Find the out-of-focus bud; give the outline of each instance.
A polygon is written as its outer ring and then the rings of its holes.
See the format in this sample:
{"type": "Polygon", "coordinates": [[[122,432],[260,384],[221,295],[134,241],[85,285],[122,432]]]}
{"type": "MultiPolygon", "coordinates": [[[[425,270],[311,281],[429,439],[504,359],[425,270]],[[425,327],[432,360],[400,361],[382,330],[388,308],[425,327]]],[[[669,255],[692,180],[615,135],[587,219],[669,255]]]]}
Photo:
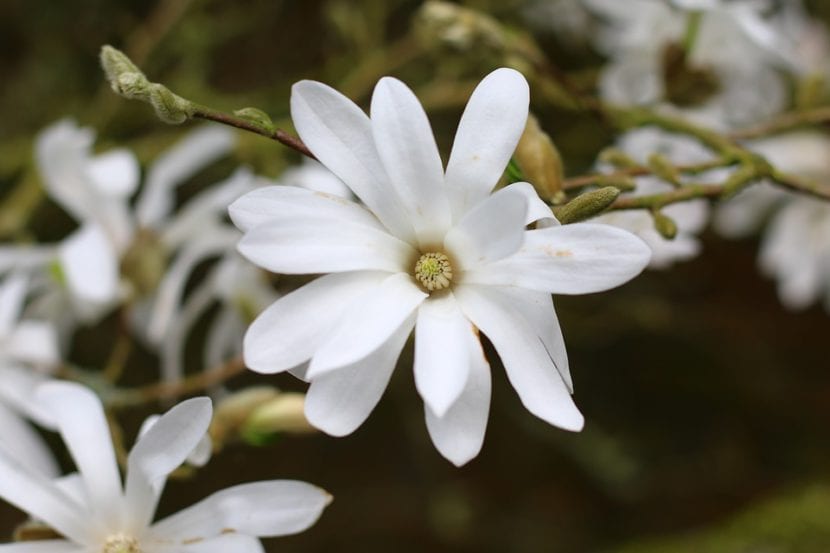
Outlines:
{"type": "Polygon", "coordinates": [[[629,168],[638,167],[639,163],[622,150],[613,147],[609,147],[601,151],[598,157],[599,161],[613,165],[619,168],[629,168]]]}
{"type": "Polygon", "coordinates": [[[141,86],[141,81],[147,82],[146,78],[143,73],[124,53],[109,45],[104,45],[101,50],[100,55],[100,61],[110,84],[115,93],[129,97],[123,89],[124,86],[134,89],[132,93],[135,93],[141,86]]]}
{"type": "Polygon", "coordinates": [[[579,195],[566,204],[560,207],[554,208],[554,214],[559,221],[563,224],[574,223],[588,219],[601,213],[607,208],[616,200],[620,193],[620,189],[609,186],[579,195]]]}
{"type": "Polygon", "coordinates": [[[144,297],[156,289],[167,269],[168,251],[156,233],[146,229],[142,229],[137,234],[131,245],[123,255],[121,263],[121,272],[132,287],[132,292],[135,297],[144,297]]]}
{"type": "Polygon", "coordinates": [[[430,0],[423,4],[417,16],[416,23],[416,31],[426,44],[439,44],[463,51],[483,48],[496,52],[504,51],[506,47],[506,40],[500,24],[493,18],[480,12],[448,2],[436,0],[430,0]]]}
{"type": "Polygon", "coordinates": [[[256,444],[269,441],[275,435],[284,433],[297,434],[315,433],[316,429],[310,425],[304,414],[304,407],[305,395],[298,393],[281,393],[276,397],[258,406],[245,422],[240,434],[246,441],[256,444]]]}
{"type": "Polygon", "coordinates": [[[651,213],[653,218],[654,226],[658,233],[664,238],[671,240],[676,237],[678,230],[677,225],[674,220],[658,210],[653,210],[651,213]]]}
{"type": "Polygon", "coordinates": [[[648,165],[655,176],[675,186],[682,186],[680,176],[676,168],[668,158],[661,154],[657,153],[652,153],[648,159],[648,165]]]}
{"type": "Polygon", "coordinates": [[[554,197],[562,190],[563,170],[562,161],[558,151],[548,134],[541,129],[535,116],[530,113],[525,129],[514,153],[514,157],[527,181],[532,184],[541,198],[550,199],[554,197]]]}
{"type": "Polygon", "coordinates": [[[636,182],[631,176],[610,174],[608,175],[598,175],[595,181],[597,185],[604,187],[609,186],[614,187],[624,192],[629,191],[634,191],[636,188],[636,182]]]}
{"type": "Polygon", "coordinates": [[[241,428],[249,417],[257,408],[280,395],[279,389],[268,386],[257,386],[235,392],[221,399],[216,405],[210,429],[210,434],[214,441],[215,447],[217,450],[234,436],[239,434],[241,428]]]}

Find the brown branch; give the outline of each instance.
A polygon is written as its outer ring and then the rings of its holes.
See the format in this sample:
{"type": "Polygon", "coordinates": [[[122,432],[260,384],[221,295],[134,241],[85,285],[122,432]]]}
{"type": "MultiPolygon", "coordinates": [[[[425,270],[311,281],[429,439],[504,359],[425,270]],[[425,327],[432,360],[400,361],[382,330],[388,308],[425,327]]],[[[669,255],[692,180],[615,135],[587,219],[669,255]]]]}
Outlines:
{"type": "Polygon", "coordinates": [[[789,130],[802,126],[830,123],[830,107],[823,107],[810,110],[786,113],[780,115],[764,123],[736,131],[729,136],[734,139],[752,139],[780,133],[789,130]]]}

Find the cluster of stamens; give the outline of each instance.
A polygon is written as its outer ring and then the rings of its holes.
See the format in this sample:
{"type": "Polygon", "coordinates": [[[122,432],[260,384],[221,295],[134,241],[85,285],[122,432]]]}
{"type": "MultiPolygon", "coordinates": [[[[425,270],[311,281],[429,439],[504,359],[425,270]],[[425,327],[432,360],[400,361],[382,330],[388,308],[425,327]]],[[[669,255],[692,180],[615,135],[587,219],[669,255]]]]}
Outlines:
{"type": "Polygon", "coordinates": [[[123,534],[115,534],[106,539],[102,553],[142,553],[137,539],[133,537],[123,534]]]}
{"type": "Polygon", "coordinates": [[[431,292],[448,288],[453,277],[452,267],[449,258],[446,254],[434,252],[422,254],[414,266],[414,276],[422,285],[427,291],[431,292]]]}

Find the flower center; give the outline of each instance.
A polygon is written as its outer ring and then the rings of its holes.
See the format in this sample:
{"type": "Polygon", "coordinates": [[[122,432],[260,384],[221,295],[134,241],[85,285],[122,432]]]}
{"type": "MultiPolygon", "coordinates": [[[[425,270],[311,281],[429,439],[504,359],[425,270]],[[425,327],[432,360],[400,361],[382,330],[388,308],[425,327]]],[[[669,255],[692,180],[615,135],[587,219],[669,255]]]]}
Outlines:
{"type": "Polygon", "coordinates": [[[123,534],[116,534],[107,538],[102,553],[142,553],[137,539],[133,537],[123,534]]]}
{"type": "Polygon", "coordinates": [[[430,292],[448,288],[453,277],[452,267],[449,258],[446,254],[435,252],[422,254],[414,266],[414,277],[430,292]]]}

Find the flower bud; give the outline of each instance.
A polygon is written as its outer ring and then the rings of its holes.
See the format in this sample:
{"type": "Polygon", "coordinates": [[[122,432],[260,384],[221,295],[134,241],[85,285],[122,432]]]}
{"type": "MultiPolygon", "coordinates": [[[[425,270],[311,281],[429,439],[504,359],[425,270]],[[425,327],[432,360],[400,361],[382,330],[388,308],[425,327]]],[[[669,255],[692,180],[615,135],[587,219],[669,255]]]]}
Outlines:
{"type": "Polygon", "coordinates": [[[566,204],[554,209],[554,213],[557,219],[563,224],[579,222],[597,215],[601,213],[606,209],[616,200],[620,193],[620,189],[609,186],[603,188],[582,194],[574,198],[566,204]]]}
{"type": "Polygon", "coordinates": [[[658,233],[664,238],[670,240],[674,239],[676,236],[678,231],[678,227],[673,219],[667,216],[658,210],[653,210],[651,213],[653,218],[654,226],[658,233]]]}
{"type": "Polygon", "coordinates": [[[541,129],[535,116],[530,113],[524,131],[515,151],[514,156],[526,179],[533,185],[540,197],[547,199],[554,197],[562,188],[563,170],[562,161],[558,151],[548,134],[541,129]]]}

